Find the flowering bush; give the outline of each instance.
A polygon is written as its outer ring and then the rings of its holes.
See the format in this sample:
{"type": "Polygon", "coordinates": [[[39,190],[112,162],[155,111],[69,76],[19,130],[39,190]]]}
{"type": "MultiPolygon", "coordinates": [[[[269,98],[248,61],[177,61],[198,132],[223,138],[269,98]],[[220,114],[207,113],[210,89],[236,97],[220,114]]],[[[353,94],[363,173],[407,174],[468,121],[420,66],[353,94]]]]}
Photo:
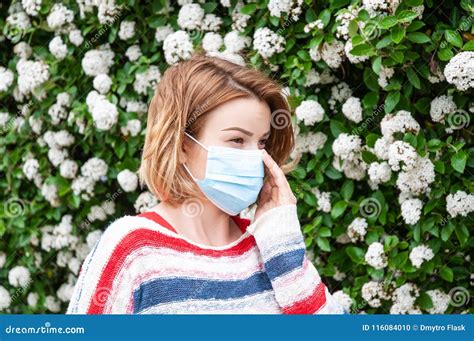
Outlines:
{"type": "Polygon", "coordinates": [[[259,68],[281,82],[295,114],[293,118],[297,145],[291,157],[300,159],[298,167],[287,177],[299,200],[298,212],[309,255],[338,301],[354,313],[466,313],[473,283],[472,236],[474,201],[472,126],[474,75],[474,8],[471,1],[443,2],[417,0],[245,1],[239,0],[181,1],[171,7],[166,1],[69,1],[21,0],[2,10],[0,20],[0,149],[0,185],[4,203],[0,215],[0,311],[11,313],[65,312],[82,262],[110,221],[126,214],[137,214],[158,203],[149,191],[138,188],[137,176],[148,102],[165,69],[199,49],[212,56],[259,68]]]}

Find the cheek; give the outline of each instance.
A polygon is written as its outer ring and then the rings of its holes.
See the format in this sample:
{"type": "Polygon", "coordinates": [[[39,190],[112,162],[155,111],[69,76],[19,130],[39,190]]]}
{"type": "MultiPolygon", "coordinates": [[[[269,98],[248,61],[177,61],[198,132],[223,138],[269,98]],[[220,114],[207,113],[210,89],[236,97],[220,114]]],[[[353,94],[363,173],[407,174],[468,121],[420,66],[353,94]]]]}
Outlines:
{"type": "Polygon", "coordinates": [[[189,153],[188,162],[187,164],[191,171],[194,176],[195,177],[199,179],[203,179],[205,175],[207,159],[207,151],[201,148],[199,149],[193,148],[193,150],[189,153]]]}

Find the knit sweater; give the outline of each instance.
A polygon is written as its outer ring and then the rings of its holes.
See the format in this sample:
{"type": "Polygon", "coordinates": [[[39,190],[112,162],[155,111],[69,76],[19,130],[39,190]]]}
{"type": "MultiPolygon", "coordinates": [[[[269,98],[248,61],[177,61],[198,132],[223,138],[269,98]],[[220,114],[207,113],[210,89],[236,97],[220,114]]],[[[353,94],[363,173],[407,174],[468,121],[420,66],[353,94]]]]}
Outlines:
{"type": "Polygon", "coordinates": [[[342,308],[329,292],[311,261],[306,257],[304,239],[297,216],[296,205],[289,204],[270,209],[253,222],[237,215],[232,217],[243,233],[237,240],[224,246],[209,246],[197,243],[177,233],[175,229],[156,212],[150,211],[133,216],[123,216],[110,224],[84,261],[66,314],[323,314],[344,313],[342,308]]]}

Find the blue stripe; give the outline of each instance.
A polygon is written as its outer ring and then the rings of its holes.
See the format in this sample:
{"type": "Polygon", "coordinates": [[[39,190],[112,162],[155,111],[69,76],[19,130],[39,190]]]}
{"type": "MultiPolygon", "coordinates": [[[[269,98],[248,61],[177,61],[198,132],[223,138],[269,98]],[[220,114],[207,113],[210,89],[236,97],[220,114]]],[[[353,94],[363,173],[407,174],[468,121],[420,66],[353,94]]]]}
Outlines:
{"type": "Polygon", "coordinates": [[[266,272],[258,272],[248,278],[243,280],[213,280],[186,278],[182,277],[151,280],[142,284],[134,291],[134,314],[153,306],[164,303],[194,299],[198,300],[215,299],[235,299],[254,294],[263,292],[272,289],[271,283],[268,278],[266,272]]]}
{"type": "Polygon", "coordinates": [[[305,249],[302,248],[287,252],[286,252],[272,258],[265,263],[265,268],[269,278],[272,281],[278,277],[287,273],[303,265],[305,254],[305,249]]]}

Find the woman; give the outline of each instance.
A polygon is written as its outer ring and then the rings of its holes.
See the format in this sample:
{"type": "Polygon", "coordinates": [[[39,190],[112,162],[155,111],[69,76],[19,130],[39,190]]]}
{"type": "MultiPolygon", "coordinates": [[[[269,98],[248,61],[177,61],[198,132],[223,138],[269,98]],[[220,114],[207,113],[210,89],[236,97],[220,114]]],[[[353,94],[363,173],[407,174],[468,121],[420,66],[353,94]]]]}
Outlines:
{"type": "Polygon", "coordinates": [[[141,180],[161,202],[147,212],[132,216],[124,216],[110,224],[83,264],[68,312],[95,314],[118,313],[134,314],[223,313],[295,314],[344,313],[341,307],[331,296],[312,263],[305,256],[305,245],[297,215],[296,200],[284,175],[294,164],[283,165],[294,146],[293,130],[289,115],[283,115],[283,123],[276,117],[290,111],[280,86],[258,71],[225,60],[199,55],[167,68],[150,104],[145,142],[139,174],[141,180]],[[253,220],[241,218],[238,213],[257,202],[253,220]]]}

